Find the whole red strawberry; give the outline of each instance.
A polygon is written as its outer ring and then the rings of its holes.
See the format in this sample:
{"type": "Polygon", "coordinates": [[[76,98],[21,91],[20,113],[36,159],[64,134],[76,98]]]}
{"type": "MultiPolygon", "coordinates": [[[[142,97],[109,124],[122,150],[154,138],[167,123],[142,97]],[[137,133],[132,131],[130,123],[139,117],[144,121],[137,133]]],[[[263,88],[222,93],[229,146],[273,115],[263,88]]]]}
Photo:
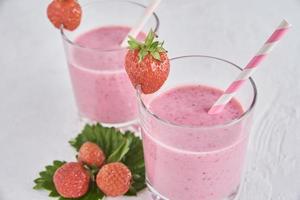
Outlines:
{"type": "Polygon", "coordinates": [[[53,179],[54,184],[57,191],[62,197],[69,198],[77,198],[83,196],[88,190],[89,185],[90,177],[89,173],[86,171],[80,163],[72,162],[63,165],[59,168],[58,168],[54,174],[53,179]]]}
{"type": "Polygon", "coordinates": [[[60,28],[61,24],[66,29],[71,30],[71,31],[77,28],[80,24],[82,12],[81,7],[77,2],[76,0],[53,0],[49,5],[47,9],[47,14],[49,19],[56,28],[60,28]]]}
{"type": "Polygon", "coordinates": [[[116,163],[110,163],[103,166],[99,171],[97,175],[96,180],[97,185],[101,190],[104,193],[108,196],[114,197],[123,195],[129,190],[131,183],[132,175],[130,171],[127,167],[127,166],[119,162],[114,162],[116,163]]]}
{"type": "Polygon", "coordinates": [[[142,92],[146,94],[153,93],[160,89],[160,88],[166,80],[168,76],[170,68],[169,60],[166,51],[163,47],[163,42],[154,41],[155,37],[155,33],[152,31],[150,31],[143,44],[131,37],[128,42],[129,46],[129,49],[126,55],[125,62],[125,68],[128,75],[134,87],[140,85],[142,92]]]}
{"type": "Polygon", "coordinates": [[[79,161],[84,163],[90,166],[94,166],[99,167],[104,163],[105,157],[105,156],[102,150],[97,144],[90,142],[86,142],[79,148],[78,159],[79,161]]]}

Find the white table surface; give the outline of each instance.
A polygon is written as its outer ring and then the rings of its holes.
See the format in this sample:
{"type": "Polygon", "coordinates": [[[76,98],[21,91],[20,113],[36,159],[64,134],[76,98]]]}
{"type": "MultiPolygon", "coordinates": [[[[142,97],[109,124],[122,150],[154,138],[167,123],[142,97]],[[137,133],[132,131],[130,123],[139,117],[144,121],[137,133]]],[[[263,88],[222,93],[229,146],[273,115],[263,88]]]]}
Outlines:
{"type": "MultiPolygon", "coordinates": [[[[245,64],[272,31],[283,18],[287,19],[295,26],[254,76],[258,86],[259,95],[249,149],[248,161],[245,179],[239,199],[244,200],[300,200],[300,194],[300,61],[300,0],[294,0],[182,0],[164,0],[158,11],[161,22],[160,36],[165,39],[171,57],[184,54],[205,54],[217,56],[228,59],[240,65],[245,64]]],[[[58,31],[51,26],[45,16],[45,10],[49,0],[0,0],[0,162],[0,200],[15,200],[21,198],[27,200],[37,200],[48,199],[46,193],[32,190],[33,180],[41,169],[55,159],[70,160],[75,156],[67,141],[76,135],[80,129],[65,60],[63,49],[58,31]]],[[[147,191],[136,198],[117,198],[120,199],[146,199],[147,191]]]]}

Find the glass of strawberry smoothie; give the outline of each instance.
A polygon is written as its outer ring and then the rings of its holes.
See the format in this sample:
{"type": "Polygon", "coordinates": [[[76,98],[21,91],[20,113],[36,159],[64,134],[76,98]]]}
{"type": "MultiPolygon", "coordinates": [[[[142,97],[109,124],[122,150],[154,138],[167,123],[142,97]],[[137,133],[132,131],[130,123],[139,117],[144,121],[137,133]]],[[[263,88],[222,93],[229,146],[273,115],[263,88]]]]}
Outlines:
{"type": "Polygon", "coordinates": [[[241,72],[241,68],[234,64],[225,60],[209,56],[184,56],[171,59],[169,77],[161,89],[153,94],[149,95],[142,94],[138,88],[139,115],[144,148],[147,182],[149,188],[153,195],[153,199],[186,200],[219,200],[232,199],[236,197],[241,180],[245,159],[254,106],[256,101],[256,86],[252,79],[247,80],[246,84],[240,89],[236,96],[226,107],[222,113],[215,115],[208,115],[208,110],[231,82],[241,72]]]}
{"type": "MultiPolygon", "coordinates": [[[[83,17],[80,26],[74,31],[70,32],[62,28],[61,33],[65,49],[71,79],[75,98],[81,119],[87,119],[88,122],[99,122],[105,125],[120,127],[130,125],[136,120],[138,111],[136,100],[135,91],[126,73],[124,64],[125,56],[127,49],[120,47],[121,42],[143,13],[145,9],[144,5],[130,1],[118,0],[102,0],[94,1],[82,6],[83,17]]],[[[147,31],[151,30],[158,31],[159,21],[157,15],[153,14],[144,29],[137,37],[140,41],[144,39],[147,31]]]]}

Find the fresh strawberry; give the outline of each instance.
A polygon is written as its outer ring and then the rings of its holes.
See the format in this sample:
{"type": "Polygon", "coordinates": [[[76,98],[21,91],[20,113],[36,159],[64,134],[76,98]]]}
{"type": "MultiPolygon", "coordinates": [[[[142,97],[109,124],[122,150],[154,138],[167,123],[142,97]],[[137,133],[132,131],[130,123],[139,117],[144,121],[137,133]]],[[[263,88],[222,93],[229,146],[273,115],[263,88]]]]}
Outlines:
{"type": "Polygon", "coordinates": [[[85,142],[80,148],[78,155],[78,160],[90,166],[94,166],[99,167],[103,164],[105,160],[105,156],[102,150],[97,144],[90,142],[85,142]]]}
{"type": "Polygon", "coordinates": [[[126,55],[125,62],[125,68],[128,75],[134,87],[140,85],[142,92],[146,94],[153,93],[158,90],[159,90],[168,77],[170,65],[166,50],[163,47],[163,42],[155,41],[155,33],[152,31],[150,31],[143,44],[131,37],[128,42],[129,46],[129,49],[126,55]]]}
{"type": "Polygon", "coordinates": [[[88,190],[89,185],[90,177],[89,173],[86,171],[80,163],[71,162],[63,165],[59,168],[58,168],[54,174],[53,179],[54,184],[57,191],[62,197],[69,198],[77,198],[83,196],[88,190]]]}
{"type": "Polygon", "coordinates": [[[49,19],[56,28],[60,28],[62,24],[64,28],[72,31],[73,30],[77,28],[80,24],[82,12],[81,7],[77,2],[76,0],[53,0],[49,5],[47,9],[47,14],[49,19]]]}
{"type": "Polygon", "coordinates": [[[97,185],[101,190],[103,192],[108,196],[114,197],[124,195],[129,189],[130,188],[132,175],[129,169],[123,164],[119,162],[114,162],[116,163],[112,163],[104,165],[100,170],[97,175],[96,180],[97,185]]]}

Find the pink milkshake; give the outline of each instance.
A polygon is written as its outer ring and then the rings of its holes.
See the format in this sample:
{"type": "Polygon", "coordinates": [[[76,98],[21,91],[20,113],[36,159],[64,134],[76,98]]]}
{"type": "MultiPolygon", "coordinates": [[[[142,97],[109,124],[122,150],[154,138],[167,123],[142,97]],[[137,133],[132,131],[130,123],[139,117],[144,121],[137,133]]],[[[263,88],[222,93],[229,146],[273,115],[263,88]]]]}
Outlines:
{"type": "Polygon", "coordinates": [[[208,72],[208,68],[205,63],[207,58],[203,57],[190,58],[185,58],[189,64],[199,60],[204,61],[201,73],[196,74],[198,69],[202,68],[197,65],[189,71],[185,66],[182,58],[171,62],[171,74],[164,88],[157,92],[157,94],[147,95],[139,94],[140,112],[140,118],[142,130],[147,179],[149,188],[157,199],[183,200],[218,200],[233,199],[237,192],[240,184],[247,147],[249,131],[251,123],[251,115],[247,115],[248,109],[247,104],[241,105],[241,103],[245,103],[245,97],[241,102],[236,99],[231,100],[223,112],[217,115],[210,115],[207,113],[209,109],[213,104],[224,92],[216,88],[194,83],[186,84],[188,82],[193,82],[193,76],[203,76],[203,82],[211,82],[208,75],[214,73],[208,72]],[[185,73],[191,73],[185,79],[181,78],[185,73]],[[176,71],[177,76],[174,75],[176,71]]]}
{"type": "MultiPolygon", "coordinates": [[[[114,26],[102,27],[84,33],[75,39],[75,41],[78,45],[102,51],[100,55],[97,50],[94,54],[93,50],[87,51],[81,48],[75,48],[70,52],[69,67],[72,82],[76,101],[81,115],[94,121],[106,123],[122,123],[134,120],[137,116],[137,109],[135,91],[126,73],[124,66],[124,60],[127,49],[120,47],[120,44],[130,29],[129,27],[114,26]]],[[[143,40],[146,34],[142,33],[138,36],[139,40],[143,40]]]]}
{"type": "MultiPolygon", "coordinates": [[[[145,10],[145,6],[137,2],[120,0],[108,1],[96,0],[82,5],[82,12],[83,14],[80,26],[75,31],[67,31],[61,27],[61,33],[65,49],[73,90],[79,113],[81,118],[86,119],[90,122],[99,122],[107,126],[123,127],[125,128],[131,125],[137,120],[137,110],[135,90],[132,85],[126,73],[124,64],[125,56],[127,49],[120,46],[122,42],[141,15],[145,10]]],[[[138,36],[137,40],[142,40],[146,37],[144,33],[150,30],[158,31],[159,21],[155,13],[153,13],[138,36]]]]}

